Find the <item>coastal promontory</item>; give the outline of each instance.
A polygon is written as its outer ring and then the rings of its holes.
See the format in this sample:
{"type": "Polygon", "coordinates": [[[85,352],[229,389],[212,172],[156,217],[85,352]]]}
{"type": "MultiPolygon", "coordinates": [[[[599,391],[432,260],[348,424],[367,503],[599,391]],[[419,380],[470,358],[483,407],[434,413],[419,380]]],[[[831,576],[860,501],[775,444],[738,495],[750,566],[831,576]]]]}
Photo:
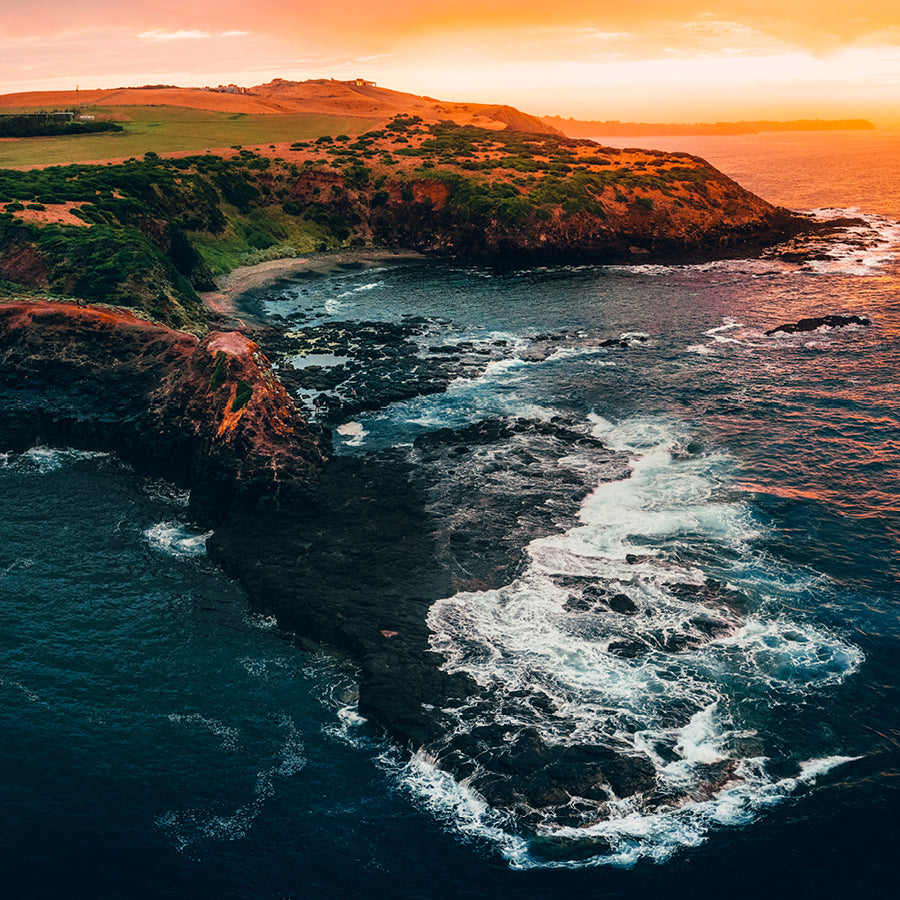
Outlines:
{"type": "Polygon", "coordinates": [[[530,121],[510,115],[490,128],[399,114],[366,132],[193,155],[150,153],[109,165],[67,165],[24,171],[0,170],[0,282],[50,294],[125,305],[180,328],[203,331],[207,322],[197,292],[211,289],[216,277],[244,264],[338,249],[411,251],[485,265],[685,261],[751,254],[811,227],[809,220],[775,207],[749,192],[699,158],[680,153],[611,148],[554,133],[523,131],[530,121]]]}

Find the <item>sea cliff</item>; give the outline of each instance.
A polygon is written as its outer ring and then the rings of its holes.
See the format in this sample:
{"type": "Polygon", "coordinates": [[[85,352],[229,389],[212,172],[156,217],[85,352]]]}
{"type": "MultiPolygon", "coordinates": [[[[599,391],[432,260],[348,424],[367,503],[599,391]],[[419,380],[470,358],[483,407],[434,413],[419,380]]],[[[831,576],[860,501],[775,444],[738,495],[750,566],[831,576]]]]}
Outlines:
{"type": "Polygon", "coordinates": [[[116,452],[137,468],[191,488],[191,512],[199,520],[211,526],[223,518],[234,501],[257,503],[264,495],[276,501],[281,490],[299,481],[315,478],[325,454],[317,436],[311,432],[255,343],[239,333],[210,332],[203,340],[139,318],[124,309],[81,308],[73,303],[0,302],[0,384],[4,398],[0,432],[0,446],[18,452],[41,444],[116,452]]]}

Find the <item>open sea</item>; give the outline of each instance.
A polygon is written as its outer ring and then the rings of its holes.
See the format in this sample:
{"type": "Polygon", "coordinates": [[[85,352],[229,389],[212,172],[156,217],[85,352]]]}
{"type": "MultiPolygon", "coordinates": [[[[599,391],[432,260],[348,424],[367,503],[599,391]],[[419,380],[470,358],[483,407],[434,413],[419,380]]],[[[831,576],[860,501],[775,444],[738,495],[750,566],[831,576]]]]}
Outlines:
{"type": "MultiPolygon", "coordinates": [[[[900,884],[900,257],[900,135],[849,133],[618,140],[699,154],[768,200],[828,217],[855,215],[864,223],[823,246],[814,261],[737,260],[697,265],[533,268],[509,271],[410,262],[341,271],[280,290],[263,308],[280,325],[424,316],[432,322],[429,343],[505,344],[504,357],[440,393],[359,415],[334,435],[339,453],[355,454],[408,445],[426,431],[507,417],[563,421],[631,457],[626,477],[610,481],[603,462],[576,443],[559,449],[556,466],[586,489],[577,522],[530,541],[522,575],[502,588],[441,598],[428,613],[435,649],[482,684],[549,696],[555,707],[536,725],[550,742],[613,739],[649,756],[661,783],[691,799],[651,810],[629,801],[613,802],[611,819],[580,829],[548,826],[552,854],[462,785],[371,733],[353,708],[353,668],[326,653],[304,649],[271,620],[251,613],[240,590],[205,559],[205,535],[188,521],[185,494],[134,473],[114,457],[51,447],[0,456],[0,895],[7,897],[388,898],[853,898],[900,884]],[[624,593],[638,614],[617,616],[567,607],[572,579],[624,593]],[[872,325],[766,336],[776,325],[826,313],[869,317],[872,325]],[[567,335],[546,359],[520,353],[531,337],[552,332],[567,335]],[[710,639],[673,645],[667,639],[711,618],[718,624],[710,639]],[[743,600],[728,605],[682,587],[713,583],[743,600]],[[726,760],[732,777],[705,793],[703,773],[726,760]],[[612,652],[623,642],[650,648],[637,656],[612,652]]],[[[486,493],[501,461],[483,451],[449,474],[486,493]]],[[[528,491],[528,466],[521,466],[512,489],[528,491]]]]}

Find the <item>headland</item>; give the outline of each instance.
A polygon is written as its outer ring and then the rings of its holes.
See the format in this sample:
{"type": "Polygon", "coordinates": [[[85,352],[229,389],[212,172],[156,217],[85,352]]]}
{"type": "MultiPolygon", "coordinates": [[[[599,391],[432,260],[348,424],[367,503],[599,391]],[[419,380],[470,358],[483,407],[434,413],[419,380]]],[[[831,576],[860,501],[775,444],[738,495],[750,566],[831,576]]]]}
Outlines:
{"type": "MultiPolygon", "coordinates": [[[[207,545],[212,559],[242,583],[255,609],[276,616],[283,630],[349,652],[359,667],[359,711],[406,747],[423,751],[498,807],[564,822],[572,793],[584,798],[600,818],[606,797],[653,792],[655,772],[647,757],[583,743],[558,748],[527,728],[510,743],[490,725],[464,738],[454,735],[453,708],[478,705],[485,690],[466,676],[448,674],[430,644],[426,615],[434,600],[462,589],[486,589],[509,582],[522,562],[515,498],[497,509],[490,529],[473,542],[442,543],[426,502],[429,483],[400,457],[333,458],[327,433],[303,418],[263,352],[278,338],[244,323],[234,299],[287,273],[410,254],[490,265],[678,261],[752,255],[814,225],[755,196],[695,156],[617,149],[563,136],[506,107],[469,109],[469,121],[449,121],[455,110],[432,101],[407,108],[363,132],[199,155],[147,153],[115,165],[80,165],[0,172],[0,285],[8,299],[0,304],[0,379],[4,400],[0,449],[18,451],[43,444],[117,452],[137,469],[191,488],[190,512],[198,524],[215,529],[207,545]]],[[[552,441],[567,431],[567,423],[522,420],[481,424],[420,439],[416,449],[437,467],[482,441],[513,446],[524,430],[552,441]]],[[[460,348],[438,348],[416,377],[385,392],[359,391],[359,408],[444,388],[460,371],[486,364],[460,348]]],[[[424,323],[411,320],[403,325],[365,328],[364,359],[377,377],[377,358],[414,355],[410,339],[424,323]]],[[[549,511],[536,527],[548,533],[576,515],[581,495],[547,477],[528,499],[530,508],[549,511]]],[[[595,440],[591,447],[624,472],[628,462],[595,440]]],[[[530,352],[552,353],[554,335],[542,335],[530,352]]],[[[293,89],[284,84],[272,90],[287,103],[293,89]]],[[[583,435],[564,434],[568,441],[594,441],[583,435]]]]}

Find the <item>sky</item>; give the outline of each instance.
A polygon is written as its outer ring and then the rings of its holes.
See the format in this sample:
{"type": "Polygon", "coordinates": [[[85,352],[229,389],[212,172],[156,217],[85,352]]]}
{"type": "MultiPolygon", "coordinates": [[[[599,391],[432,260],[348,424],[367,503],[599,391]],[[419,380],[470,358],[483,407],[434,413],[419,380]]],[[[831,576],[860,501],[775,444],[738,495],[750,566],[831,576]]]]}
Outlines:
{"type": "Polygon", "coordinates": [[[53,89],[86,89],[161,83],[197,86],[231,83],[250,86],[278,78],[365,77],[389,88],[456,101],[508,103],[533,114],[608,120],[682,122],[766,119],[866,117],[881,125],[900,122],[900,2],[896,0],[529,0],[461,0],[433,5],[418,0],[151,0],[0,0],[0,93],[53,89]]]}

